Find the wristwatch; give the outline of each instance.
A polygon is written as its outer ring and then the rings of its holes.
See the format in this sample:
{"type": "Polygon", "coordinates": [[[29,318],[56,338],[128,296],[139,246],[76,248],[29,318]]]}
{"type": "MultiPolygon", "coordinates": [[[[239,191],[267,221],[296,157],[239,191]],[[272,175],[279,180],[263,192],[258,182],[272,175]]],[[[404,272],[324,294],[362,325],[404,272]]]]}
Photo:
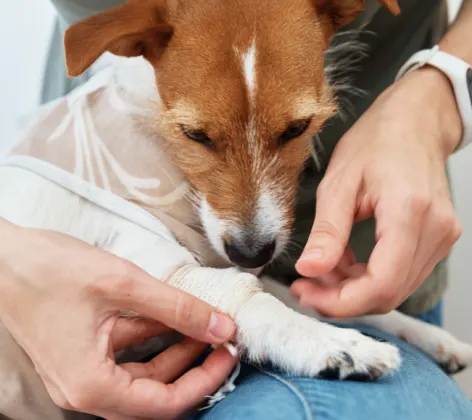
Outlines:
{"type": "Polygon", "coordinates": [[[402,66],[397,75],[395,80],[399,79],[406,74],[417,69],[422,67],[427,64],[439,69],[443,74],[447,76],[451,83],[454,91],[455,97],[462,121],[463,127],[463,136],[457,150],[471,143],[472,143],[472,67],[464,61],[452,55],[440,50],[438,44],[430,49],[422,50],[416,53],[402,66]]]}

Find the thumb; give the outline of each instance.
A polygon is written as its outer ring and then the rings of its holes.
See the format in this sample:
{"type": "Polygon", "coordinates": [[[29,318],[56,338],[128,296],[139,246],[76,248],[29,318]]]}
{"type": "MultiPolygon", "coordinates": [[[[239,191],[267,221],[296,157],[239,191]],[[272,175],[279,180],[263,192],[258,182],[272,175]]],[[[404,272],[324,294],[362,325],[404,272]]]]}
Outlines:
{"type": "Polygon", "coordinates": [[[352,181],[348,183],[335,185],[321,182],[317,192],[316,214],[312,230],[304,250],[296,265],[296,269],[302,276],[311,278],[324,275],[332,271],[337,265],[342,257],[347,246],[356,210],[358,184],[352,181]]]}
{"type": "Polygon", "coordinates": [[[231,318],[211,306],[206,302],[169,285],[153,278],[136,266],[131,263],[128,267],[128,273],[126,277],[108,277],[101,280],[100,285],[96,284],[97,289],[108,302],[121,311],[137,313],[146,318],[153,320],[194,339],[203,342],[213,344],[221,344],[231,339],[235,331],[235,325],[231,318]]]}

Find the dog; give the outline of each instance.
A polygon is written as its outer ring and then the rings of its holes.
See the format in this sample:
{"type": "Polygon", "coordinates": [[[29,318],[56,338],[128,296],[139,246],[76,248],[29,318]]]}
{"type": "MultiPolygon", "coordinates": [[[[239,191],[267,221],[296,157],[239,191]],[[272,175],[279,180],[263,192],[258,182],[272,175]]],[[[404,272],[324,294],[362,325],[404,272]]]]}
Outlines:
{"type": "MultiPolygon", "coordinates": [[[[339,328],[295,311],[264,290],[264,284],[274,287],[270,279],[258,279],[261,268],[280,256],[290,239],[299,176],[312,152],[312,138],[336,111],[335,94],[324,73],[324,57],[332,36],[364,9],[364,0],[133,0],[72,25],[64,35],[68,74],[75,77],[92,67],[105,52],[120,58],[64,98],[47,105],[0,166],[0,217],[22,226],[49,229],[68,234],[127,259],[155,277],[204,300],[232,316],[237,326],[236,344],[251,362],[269,361],[289,374],[319,377],[372,380],[394,373],[401,363],[398,348],[349,328],[339,328]]],[[[439,328],[394,311],[386,315],[363,317],[355,321],[378,327],[419,347],[452,374],[462,369],[472,361],[472,348],[439,328]]],[[[395,14],[400,12],[397,0],[381,0],[382,5],[395,14]]]]}

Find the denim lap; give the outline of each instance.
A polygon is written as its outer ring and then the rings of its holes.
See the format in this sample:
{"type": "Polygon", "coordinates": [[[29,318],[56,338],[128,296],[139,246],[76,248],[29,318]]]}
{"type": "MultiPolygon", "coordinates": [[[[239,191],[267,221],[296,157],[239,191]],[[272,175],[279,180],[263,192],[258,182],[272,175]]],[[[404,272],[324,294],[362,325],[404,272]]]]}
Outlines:
{"type": "MultiPolygon", "coordinates": [[[[451,378],[444,374],[432,360],[419,350],[384,332],[366,326],[357,326],[356,328],[371,336],[392,342],[401,350],[402,364],[397,374],[373,383],[301,378],[284,375],[269,367],[256,367],[244,365],[235,390],[212,408],[199,413],[192,420],[253,420],[257,419],[284,420],[303,420],[307,419],[326,420],[472,420],[472,404],[451,378]]],[[[439,306],[429,313],[421,316],[423,320],[436,324],[441,324],[441,307],[439,306]]]]}

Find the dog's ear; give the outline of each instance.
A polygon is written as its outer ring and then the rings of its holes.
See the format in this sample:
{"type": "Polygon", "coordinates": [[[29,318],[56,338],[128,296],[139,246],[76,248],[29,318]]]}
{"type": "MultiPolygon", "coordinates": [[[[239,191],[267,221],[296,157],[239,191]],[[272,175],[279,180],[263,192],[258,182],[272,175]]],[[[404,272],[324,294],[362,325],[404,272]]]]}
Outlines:
{"type": "Polygon", "coordinates": [[[90,66],[107,50],[116,55],[129,57],[142,55],[147,58],[157,58],[162,51],[172,35],[173,29],[167,22],[167,9],[165,0],[129,0],[127,3],[90,17],[73,25],[65,31],[64,44],[68,75],[73,77],[81,74],[90,66]]]}
{"type": "MultiPolygon", "coordinates": [[[[313,0],[318,14],[328,38],[329,38],[341,28],[349,23],[353,20],[364,10],[365,4],[365,0],[313,0]]],[[[398,4],[398,0],[378,0],[378,2],[388,9],[392,14],[396,15],[400,13],[400,8],[398,4]]]]}

